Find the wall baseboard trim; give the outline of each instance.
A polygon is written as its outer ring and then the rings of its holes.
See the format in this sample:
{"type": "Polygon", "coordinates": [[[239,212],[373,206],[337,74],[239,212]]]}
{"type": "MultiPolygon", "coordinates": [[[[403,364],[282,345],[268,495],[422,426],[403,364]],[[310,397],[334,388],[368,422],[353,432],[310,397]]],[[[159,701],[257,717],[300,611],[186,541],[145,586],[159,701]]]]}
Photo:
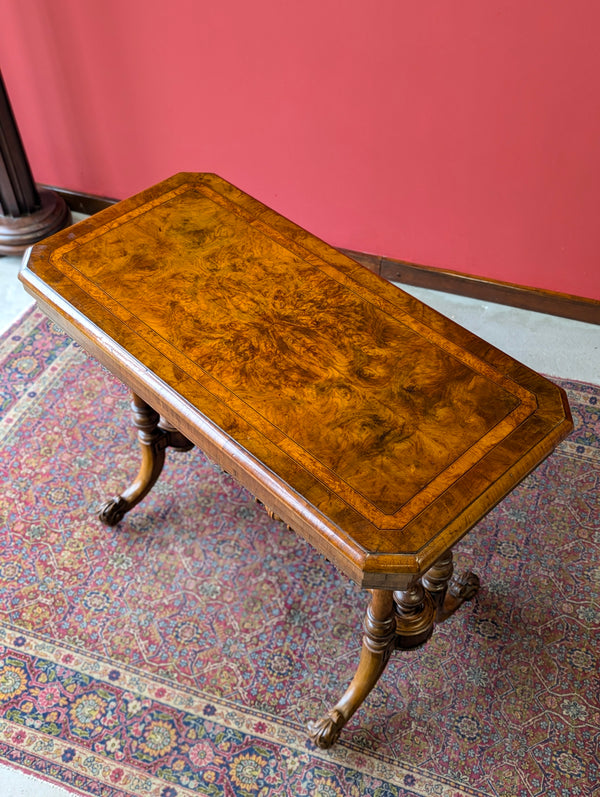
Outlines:
{"type": "Polygon", "coordinates": [[[405,285],[425,288],[551,315],[558,316],[594,324],[600,324],[600,301],[589,298],[492,280],[443,269],[419,265],[349,250],[341,250],[387,280],[405,285]]]}
{"type": "Polygon", "coordinates": [[[118,202],[118,199],[104,197],[43,184],[38,184],[38,188],[48,189],[53,191],[63,198],[72,212],[88,215],[92,215],[118,202]]]}
{"type": "MultiPolygon", "coordinates": [[[[492,280],[443,269],[420,265],[345,249],[340,250],[387,280],[406,285],[425,288],[542,313],[600,325],[600,301],[588,298],[492,280]]],[[[71,211],[92,215],[116,203],[118,200],[45,185],[39,187],[52,190],[64,198],[71,211]]]]}

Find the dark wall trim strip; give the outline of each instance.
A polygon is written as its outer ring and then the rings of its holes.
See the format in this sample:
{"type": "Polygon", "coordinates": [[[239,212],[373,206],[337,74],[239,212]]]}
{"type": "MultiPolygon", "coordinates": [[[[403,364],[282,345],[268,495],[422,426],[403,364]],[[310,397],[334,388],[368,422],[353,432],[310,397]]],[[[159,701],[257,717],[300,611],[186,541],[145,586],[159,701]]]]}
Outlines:
{"type": "Polygon", "coordinates": [[[538,312],[600,325],[600,301],[588,298],[496,281],[447,270],[414,264],[410,263],[348,250],[341,251],[360,262],[371,270],[388,280],[409,286],[421,287],[538,312]]]}
{"type": "Polygon", "coordinates": [[[120,200],[84,193],[78,192],[46,185],[39,185],[38,188],[45,188],[53,191],[63,198],[71,211],[88,215],[92,215],[118,202],[120,200]]]}
{"type": "MultiPolygon", "coordinates": [[[[385,279],[402,284],[421,287],[562,317],[600,325],[600,301],[592,299],[486,279],[448,270],[418,265],[398,260],[347,250],[340,250],[385,279]]],[[[40,186],[54,191],[64,198],[71,211],[91,215],[117,202],[119,200],[48,186],[40,186]]]]}

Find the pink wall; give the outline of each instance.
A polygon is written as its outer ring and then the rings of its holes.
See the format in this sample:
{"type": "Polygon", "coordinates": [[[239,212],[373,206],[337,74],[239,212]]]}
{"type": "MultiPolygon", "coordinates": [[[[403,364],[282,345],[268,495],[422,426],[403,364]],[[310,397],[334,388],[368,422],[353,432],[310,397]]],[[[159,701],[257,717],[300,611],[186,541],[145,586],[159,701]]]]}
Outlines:
{"type": "Polygon", "coordinates": [[[598,44],[600,5],[596,0],[304,0],[297,2],[267,0],[0,0],[0,63],[37,181],[122,198],[179,170],[216,171],[335,245],[526,285],[600,299],[600,222],[600,48],[598,44]]]}

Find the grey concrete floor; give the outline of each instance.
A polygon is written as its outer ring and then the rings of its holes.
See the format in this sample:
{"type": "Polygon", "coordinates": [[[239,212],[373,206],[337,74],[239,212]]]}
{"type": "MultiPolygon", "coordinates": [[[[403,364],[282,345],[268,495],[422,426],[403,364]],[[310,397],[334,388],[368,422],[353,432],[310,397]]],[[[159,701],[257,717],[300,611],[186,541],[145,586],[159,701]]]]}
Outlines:
{"type": "Polygon", "coordinates": [[[600,384],[600,326],[530,311],[409,286],[399,286],[422,301],[535,370],[547,375],[600,384]]]}

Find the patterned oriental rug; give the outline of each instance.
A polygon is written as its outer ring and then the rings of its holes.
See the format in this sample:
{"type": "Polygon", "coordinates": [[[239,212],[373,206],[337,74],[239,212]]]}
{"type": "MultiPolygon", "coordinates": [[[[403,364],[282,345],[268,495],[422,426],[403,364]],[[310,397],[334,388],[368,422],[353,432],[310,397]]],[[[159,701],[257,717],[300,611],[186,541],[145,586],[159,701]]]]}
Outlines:
{"type": "Polygon", "coordinates": [[[211,465],[200,452],[168,453],[167,466],[153,493],[115,529],[106,529],[94,516],[98,504],[130,482],[138,468],[138,457],[126,389],[37,312],[30,312],[0,339],[0,760],[85,795],[169,797],[200,795],[370,797],[421,795],[443,797],[597,795],[599,787],[600,701],[599,647],[600,614],[600,387],[566,381],[577,430],[548,460],[467,536],[457,549],[457,560],[482,576],[482,592],[437,631],[424,649],[394,656],[380,682],[331,752],[319,751],[306,741],[305,724],[333,704],[354,673],[361,642],[361,624],[368,598],[285,526],[273,521],[234,480],[211,465]]]}

